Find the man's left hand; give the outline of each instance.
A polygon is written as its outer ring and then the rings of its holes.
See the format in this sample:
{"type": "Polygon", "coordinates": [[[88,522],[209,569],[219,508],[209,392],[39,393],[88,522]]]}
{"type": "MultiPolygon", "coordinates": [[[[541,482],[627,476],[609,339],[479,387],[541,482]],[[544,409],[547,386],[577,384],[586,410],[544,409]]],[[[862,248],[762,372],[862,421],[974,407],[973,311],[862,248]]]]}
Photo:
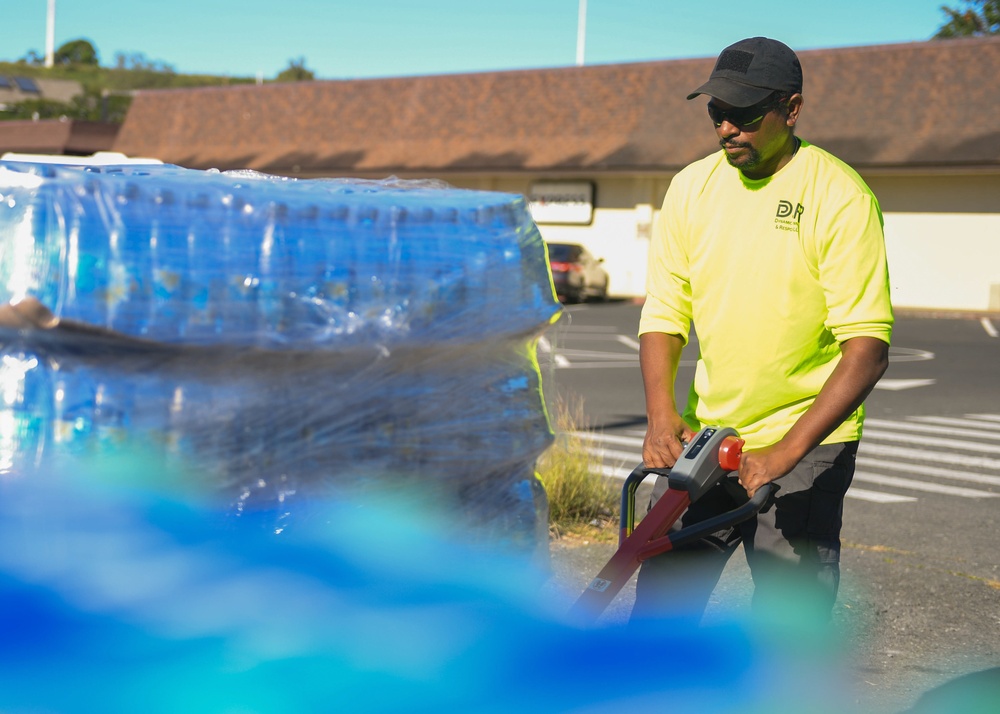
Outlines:
{"type": "Polygon", "coordinates": [[[748,496],[752,498],[755,492],[764,485],[780,478],[790,472],[795,466],[798,461],[796,457],[781,447],[780,443],[768,447],[743,452],[738,473],[738,480],[747,492],[748,496]]]}

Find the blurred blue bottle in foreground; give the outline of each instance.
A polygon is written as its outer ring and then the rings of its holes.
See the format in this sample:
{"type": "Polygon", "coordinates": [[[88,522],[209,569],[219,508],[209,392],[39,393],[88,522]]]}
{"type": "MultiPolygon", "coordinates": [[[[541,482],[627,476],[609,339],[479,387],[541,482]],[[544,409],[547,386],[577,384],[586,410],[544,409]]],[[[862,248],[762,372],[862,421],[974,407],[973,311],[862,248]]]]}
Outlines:
{"type": "Polygon", "coordinates": [[[346,499],[314,503],[312,518],[277,539],[254,527],[221,519],[210,505],[150,488],[158,478],[173,484],[199,480],[200,474],[165,469],[138,452],[71,462],[79,481],[67,483],[54,471],[4,485],[0,516],[0,694],[5,712],[49,711],[100,714],[246,711],[274,714],[349,710],[353,712],[519,712],[524,714],[641,711],[723,714],[739,711],[850,714],[852,700],[837,671],[836,646],[786,626],[753,628],[729,622],[701,628],[682,618],[646,622],[642,627],[582,628],[566,621],[556,604],[541,599],[543,575],[516,558],[485,553],[455,539],[438,523],[390,496],[374,504],[346,499]],[[773,673],[793,674],[776,687],[773,673]]]}

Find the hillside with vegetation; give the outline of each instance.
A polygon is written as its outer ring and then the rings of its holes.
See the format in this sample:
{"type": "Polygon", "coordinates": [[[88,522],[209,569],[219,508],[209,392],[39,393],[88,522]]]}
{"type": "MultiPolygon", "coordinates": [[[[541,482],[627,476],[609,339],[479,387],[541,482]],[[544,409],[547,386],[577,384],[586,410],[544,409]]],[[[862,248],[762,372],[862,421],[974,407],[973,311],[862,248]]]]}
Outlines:
{"type": "MultiPolygon", "coordinates": [[[[0,61],[0,76],[75,81],[81,86],[82,92],[67,103],[44,98],[32,98],[8,104],[0,112],[0,120],[66,117],[72,119],[117,122],[123,121],[134,91],[144,89],[189,88],[256,83],[258,78],[183,74],[177,73],[172,66],[162,61],[148,59],[143,53],[117,54],[113,66],[101,66],[96,48],[86,39],[69,41],[54,52],[53,66],[46,67],[43,58],[33,51],[15,61],[0,61]]],[[[289,61],[289,66],[268,82],[314,80],[314,73],[305,68],[304,59],[289,61]]]]}

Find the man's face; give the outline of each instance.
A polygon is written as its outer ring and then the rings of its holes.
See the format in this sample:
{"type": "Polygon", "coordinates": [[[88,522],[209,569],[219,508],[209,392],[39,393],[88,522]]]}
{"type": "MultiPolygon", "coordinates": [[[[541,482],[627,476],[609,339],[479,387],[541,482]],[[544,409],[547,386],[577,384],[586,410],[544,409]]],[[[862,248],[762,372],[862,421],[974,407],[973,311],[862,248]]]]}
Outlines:
{"type": "Polygon", "coordinates": [[[714,97],[709,104],[709,109],[716,127],[716,131],[729,163],[743,172],[748,178],[755,179],[764,178],[773,174],[789,160],[794,147],[794,138],[792,133],[802,96],[797,94],[789,99],[778,101],[771,99],[752,107],[734,107],[714,97]]]}

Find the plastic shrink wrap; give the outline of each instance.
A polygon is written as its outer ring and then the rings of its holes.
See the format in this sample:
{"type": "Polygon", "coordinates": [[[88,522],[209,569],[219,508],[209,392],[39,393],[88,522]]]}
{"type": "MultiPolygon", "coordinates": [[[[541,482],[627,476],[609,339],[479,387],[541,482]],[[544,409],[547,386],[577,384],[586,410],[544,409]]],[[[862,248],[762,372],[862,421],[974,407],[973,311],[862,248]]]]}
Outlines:
{"type": "Polygon", "coordinates": [[[617,711],[842,713],[851,710],[835,666],[836,647],[789,626],[789,614],[756,630],[730,623],[706,627],[683,613],[636,627],[581,628],[564,617],[563,595],[543,588],[545,568],[529,567],[522,553],[547,542],[544,494],[533,477],[533,461],[551,440],[534,343],[558,313],[542,243],[520,197],[393,182],[287,181],[258,175],[197,172],[169,166],[84,168],[0,163],[0,695],[3,711],[117,712],[510,712],[533,713],[617,711]],[[775,671],[794,673],[781,687],[772,686],[775,671]],[[514,546],[484,553],[479,544],[514,546]]]}
{"type": "Polygon", "coordinates": [[[558,316],[543,243],[521,196],[458,189],[435,182],[288,179],[249,172],[196,171],[169,165],[67,166],[0,161],[0,303],[7,304],[0,350],[0,473],[21,475],[127,451],[198,474],[197,490],[220,498],[234,517],[251,510],[271,516],[275,531],[290,527],[318,500],[342,490],[412,492],[479,538],[534,548],[546,532],[547,504],[533,471],[535,460],[551,441],[536,351],[536,339],[558,316]]]}

